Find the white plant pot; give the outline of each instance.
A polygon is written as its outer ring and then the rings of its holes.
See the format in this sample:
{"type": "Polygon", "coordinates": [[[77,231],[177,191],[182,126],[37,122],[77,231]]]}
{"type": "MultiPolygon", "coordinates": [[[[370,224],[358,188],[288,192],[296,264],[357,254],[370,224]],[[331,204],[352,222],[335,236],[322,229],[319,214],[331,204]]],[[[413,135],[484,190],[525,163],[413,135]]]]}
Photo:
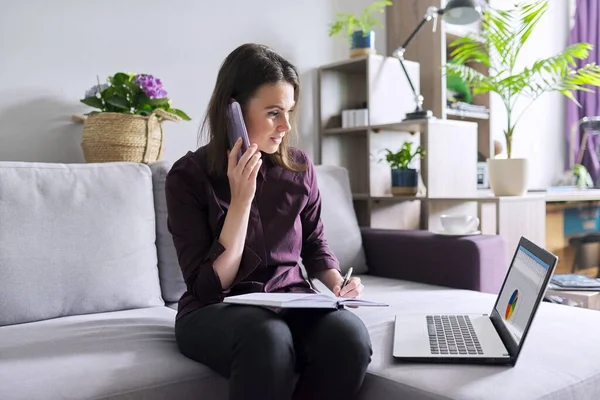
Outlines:
{"type": "Polygon", "coordinates": [[[490,186],[493,193],[497,196],[520,196],[525,194],[528,188],[528,164],[527,159],[514,159],[488,159],[489,177],[490,186]]]}

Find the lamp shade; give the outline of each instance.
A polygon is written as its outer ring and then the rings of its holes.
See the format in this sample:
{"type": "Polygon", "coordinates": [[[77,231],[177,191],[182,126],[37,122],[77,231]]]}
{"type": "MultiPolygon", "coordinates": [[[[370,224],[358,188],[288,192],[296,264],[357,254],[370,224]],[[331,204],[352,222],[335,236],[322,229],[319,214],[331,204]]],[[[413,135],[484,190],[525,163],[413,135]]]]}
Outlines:
{"type": "Polygon", "coordinates": [[[476,0],[449,0],[443,12],[442,17],[447,23],[457,25],[466,25],[475,22],[481,18],[481,7],[478,5],[476,0]]]}

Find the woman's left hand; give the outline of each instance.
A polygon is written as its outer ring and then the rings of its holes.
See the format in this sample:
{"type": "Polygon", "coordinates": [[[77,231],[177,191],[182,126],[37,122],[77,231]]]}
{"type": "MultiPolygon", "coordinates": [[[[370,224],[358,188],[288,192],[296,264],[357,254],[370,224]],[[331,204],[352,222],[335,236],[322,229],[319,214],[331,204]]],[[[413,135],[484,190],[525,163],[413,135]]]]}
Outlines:
{"type": "Polygon", "coordinates": [[[338,297],[353,298],[360,299],[363,291],[364,287],[359,277],[351,277],[347,284],[342,289],[340,285],[336,285],[333,289],[333,293],[338,297]]]}

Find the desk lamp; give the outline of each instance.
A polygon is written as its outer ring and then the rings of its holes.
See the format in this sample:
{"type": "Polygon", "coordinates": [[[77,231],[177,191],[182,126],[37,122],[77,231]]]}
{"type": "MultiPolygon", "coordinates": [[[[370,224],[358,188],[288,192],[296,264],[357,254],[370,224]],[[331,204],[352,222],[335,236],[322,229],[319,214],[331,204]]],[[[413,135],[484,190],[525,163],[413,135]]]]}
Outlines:
{"type": "Polygon", "coordinates": [[[429,7],[424,17],[402,45],[392,53],[393,57],[398,58],[405,75],[415,96],[415,100],[417,105],[415,111],[407,114],[404,120],[427,119],[433,116],[432,110],[423,110],[423,96],[417,93],[406,69],[403,60],[405,49],[421,28],[429,21],[435,18],[433,30],[435,31],[437,23],[437,17],[441,16],[443,20],[450,24],[457,25],[466,25],[475,22],[481,18],[481,7],[477,4],[477,0],[449,0],[446,7],[440,9],[434,6],[429,7]]]}

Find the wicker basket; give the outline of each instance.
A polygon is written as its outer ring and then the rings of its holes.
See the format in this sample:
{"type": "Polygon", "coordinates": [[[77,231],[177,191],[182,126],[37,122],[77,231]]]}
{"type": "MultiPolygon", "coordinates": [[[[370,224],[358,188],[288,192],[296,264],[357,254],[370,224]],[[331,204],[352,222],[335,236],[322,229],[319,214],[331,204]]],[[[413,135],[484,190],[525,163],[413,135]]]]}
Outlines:
{"type": "Polygon", "coordinates": [[[181,121],[179,117],[157,108],[150,116],[145,116],[106,112],[90,114],[85,120],[81,143],[85,159],[87,163],[122,161],[148,163],[161,160],[163,152],[163,139],[162,120],[181,121]]]}

